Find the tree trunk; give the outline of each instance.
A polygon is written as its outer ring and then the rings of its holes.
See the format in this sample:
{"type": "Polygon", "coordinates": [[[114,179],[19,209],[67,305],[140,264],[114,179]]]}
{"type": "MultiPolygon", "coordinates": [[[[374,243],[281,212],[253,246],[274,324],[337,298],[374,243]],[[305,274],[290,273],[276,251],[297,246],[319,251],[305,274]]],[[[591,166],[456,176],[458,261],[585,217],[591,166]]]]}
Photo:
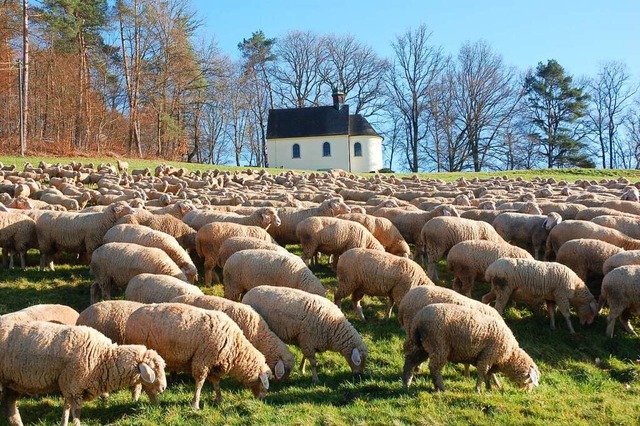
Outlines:
{"type": "Polygon", "coordinates": [[[21,86],[23,103],[21,113],[21,147],[20,151],[22,156],[26,156],[27,144],[27,126],[29,98],[29,33],[28,10],[28,0],[23,0],[23,51],[22,88],[21,86]]]}

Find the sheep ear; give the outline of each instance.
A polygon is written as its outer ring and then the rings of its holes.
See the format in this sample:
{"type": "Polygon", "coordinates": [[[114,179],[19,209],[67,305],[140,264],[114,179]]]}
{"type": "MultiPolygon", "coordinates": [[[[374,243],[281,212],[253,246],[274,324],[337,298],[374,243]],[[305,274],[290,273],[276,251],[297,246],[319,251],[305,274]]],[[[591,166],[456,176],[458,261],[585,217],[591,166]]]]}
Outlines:
{"type": "Polygon", "coordinates": [[[357,347],[352,350],[351,359],[354,365],[359,366],[361,363],[361,356],[359,351],[357,347]]]}
{"type": "Polygon", "coordinates": [[[285,373],[285,369],[284,364],[282,360],[279,360],[276,364],[274,370],[276,379],[280,380],[284,375],[285,373]]]}
{"type": "Polygon", "coordinates": [[[155,372],[145,363],[140,363],[139,362],[138,367],[141,377],[143,381],[149,384],[153,384],[155,382],[156,378],[155,372]]]}
{"type": "Polygon", "coordinates": [[[265,372],[261,374],[260,374],[259,378],[265,390],[268,390],[269,388],[269,372],[265,372]]]}
{"type": "Polygon", "coordinates": [[[539,374],[537,370],[533,367],[530,367],[529,376],[534,386],[539,386],[539,374]]]}

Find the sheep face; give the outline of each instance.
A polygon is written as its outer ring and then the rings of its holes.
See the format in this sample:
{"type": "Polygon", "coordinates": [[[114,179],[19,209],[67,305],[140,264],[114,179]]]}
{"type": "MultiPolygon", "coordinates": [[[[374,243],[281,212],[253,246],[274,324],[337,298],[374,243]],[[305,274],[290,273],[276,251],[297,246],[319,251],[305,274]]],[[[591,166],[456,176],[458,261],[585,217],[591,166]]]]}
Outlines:
{"type": "Polygon", "coordinates": [[[588,303],[583,303],[577,308],[579,320],[581,325],[590,325],[594,321],[599,309],[597,303],[593,297],[588,303]]]}
{"type": "Polygon", "coordinates": [[[350,213],[351,211],[350,207],[349,207],[340,199],[336,198],[329,201],[329,206],[332,212],[332,216],[336,216],[340,214],[350,213]]]}
{"type": "Polygon", "coordinates": [[[247,385],[257,399],[262,400],[266,397],[269,386],[269,379],[272,375],[270,370],[268,369],[263,372],[254,380],[248,383],[247,385]]]}
{"type": "Polygon", "coordinates": [[[562,222],[562,218],[558,213],[554,212],[551,212],[543,222],[543,226],[545,230],[549,231],[556,225],[562,222]]]}
{"type": "Polygon", "coordinates": [[[351,369],[354,374],[363,372],[365,368],[367,356],[367,353],[357,348],[354,348],[350,351],[346,351],[343,355],[347,361],[351,369]]]}
{"type": "Polygon", "coordinates": [[[267,208],[263,211],[262,215],[262,222],[263,228],[267,228],[271,225],[280,226],[281,220],[278,215],[276,210],[273,208],[267,208]]]}
{"type": "Polygon", "coordinates": [[[157,402],[157,395],[161,393],[166,389],[167,385],[165,373],[165,362],[155,350],[147,350],[142,361],[138,365],[138,369],[140,373],[140,382],[143,388],[153,402],[157,402]]]}
{"type": "Polygon", "coordinates": [[[540,373],[538,368],[534,361],[530,357],[523,349],[519,348],[513,354],[508,361],[500,366],[500,370],[511,380],[521,388],[531,390],[539,385],[540,373]]]}

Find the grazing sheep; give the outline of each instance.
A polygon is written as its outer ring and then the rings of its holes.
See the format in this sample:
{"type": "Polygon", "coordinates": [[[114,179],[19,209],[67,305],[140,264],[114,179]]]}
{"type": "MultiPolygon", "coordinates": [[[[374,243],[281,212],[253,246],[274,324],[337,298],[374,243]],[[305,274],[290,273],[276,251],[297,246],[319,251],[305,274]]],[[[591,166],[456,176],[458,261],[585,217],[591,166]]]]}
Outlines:
{"type": "Polygon", "coordinates": [[[352,208],[352,213],[336,216],[340,219],[353,221],[359,223],[369,230],[373,235],[382,245],[386,252],[399,256],[409,257],[410,253],[409,246],[400,233],[390,220],[383,217],[378,217],[365,214],[354,213],[352,208]]]}
{"type": "Polygon", "coordinates": [[[483,381],[489,391],[491,388],[491,378],[495,372],[500,371],[521,387],[529,389],[539,385],[540,374],[537,366],[531,358],[519,345],[508,326],[501,320],[491,316],[479,314],[475,309],[453,304],[437,303],[425,307],[416,314],[411,323],[408,334],[413,344],[408,346],[405,356],[405,362],[403,370],[403,383],[406,389],[411,385],[415,368],[428,358],[431,377],[437,391],[445,391],[442,369],[449,361],[466,363],[475,365],[477,369],[476,393],[480,391],[483,381]]]}
{"type": "Polygon", "coordinates": [[[126,323],[131,313],[145,305],[142,303],[126,300],[109,300],[95,303],[91,305],[81,312],[77,318],[76,325],[84,325],[96,329],[117,344],[125,344],[125,335],[126,323]]]}
{"type": "Polygon", "coordinates": [[[456,217],[450,217],[442,216],[440,217],[435,217],[425,224],[421,232],[421,237],[426,247],[427,257],[427,273],[432,280],[438,280],[438,276],[436,266],[437,262],[456,244],[462,241],[471,240],[485,240],[497,242],[505,242],[490,224],[484,222],[456,217]]]}
{"type": "Polygon", "coordinates": [[[537,204],[542,210],[543,214],[547,215],[552,212],[557,212],[562,218],[562,220],[574,220],[578,212],[587,208],[585,205],[573,203],[557,202],[541,202],[537,204]]]}
{"type": "Polygon", "coordinates": [[[265,285],[295,288],[314,294],[322,296],[326,296],[326,291],[320,281],[300,258],[291,254],[283,254],[271,250],[253,249],[240,251],[230,256],[223,268],[224,294],[225,298],[235,301],[239,300],[244,294],[252,288],[261,285],[265,285]]]}
{"type": "Polygon", "coordinates": [[[218,254],[218,266],[222,268],[230,256],[239,251],[251,249],[262,249],[271,250],[285,255],[290,253],[285,248],[271,242],[251,237],[232,237],[225,240],[221,245],[218,254]]]}
{"type": "Polygon", "coordinates": [[[119,202],[111,205],[102,212],[85,214],[79,213],[57,212],[42,212],[36,220],[36,231],[40,253],[40,270],[43,270],[46,264],[52,270],[54,270],[52,255],[58,250],[74,253],[85,253],[88,257],[102,244],[105,233],[114,225],[117,220],[133,211],[129,205],[123,202],[119,202]]]}
{"type": "Polygon", "coordinates": [[[549,232],[558,224],[562,222],[562,218],[559,213],[551,212],[547,215],[531,215],[516,213],[504,213],[496,217],[492,224],[498,234],[506,241],[524,248],[536,259],[542,258],[542,252],[546,242],[549,232]]]}
{"type": "Polygon", "coordinates": [[[618,211],[635,215],[640,215],[640,205],[637,201],[615,200],[609,200],[602,203],[602,207],[613,209],[618,211]]]}
{"type": "Polygon", "coordinates": [[[59,192],[59,191],[50,189],[46,191],[41,195],[39,200],[47,203],[53,205],[59,205],[63,207],[69,211],[75,211],[80,210],[80,206],[78,201],[59,192]]]}
{"type": "Polygon", "coordinates": [[[209,380],[213,385],[218,403],[222,402],[220,387],[220,380],[222,376],[229,374],[239,380],[252,391],[255,397],[263,400],[269,387],[270,370],[263,355],[249,342],[235,322],[222,312],[202,309],[180,303],[164,303],[144,306],[131,313],[126,325],[125,340],[129,343],[144,344],[155,349],[165,360],[169,371],[190,372],[195,380],[195,390],[191,405],[196,410],[200,410],[200,394],[205,381],[209,380]]]}
{"type": "Polygon", "coordinates": [[[613,337],[615,324],[617,318],[627,332],[637,335],[629,322],[631,315],[640,315],[640,265],[625,265],[617,268],[606,274],[602,283],[602,289],[599,301],[599,310],[607,303],[609,307],[609,314],[607,320],[606,336],[613,337]]]}
{"type": "Polygon", "coordinates": [[[634,217],[634,215],[629,214],[613,209],[602,207],[590,207],[581,211],[576,214],[575,220],[585,220],[589,221],[599,216],[609,216],[630,217],[634,217]]]}
{"type": "Polygon", "coordinates": [[[337,264],[337,273],[338,287],[335,293],[334,302],[340,309],[342,298],[352,295],[352,304],[360,319],[365,320],[361,304],[363,295],[374,296],[387,296],[389,300],[389,307],[385,314],[385,320],[389,319],[394,305],[400,303],[407,292],[415,286],[434,285],[419,264],[407,258],[400,257],[384,252],[362,248],[355,248],[344,252],[337,264]]]}
{"type": "Polygon", "coordinates": [[[491,292],[482,297],[483,303],[487,303],[495,297],[496,302],[495,307],[498,312],[502,314],[512,294],[518,293],[519,301],[526,297],[536,300],[542,298],[546,301],[550,319],[550,328],[555,330],[555,309],[556,305],[565,319],[571,334],[575,333],[570,318],[570,305],[575,306],[582,325],[591,324],[597,314],[597,304],[594,297],[581,279],[567,266],[553,262],[545,262],[528,259],[501,258],[492,263],[487,269],[485,276],[486,280],[491,283],[491,292]]]}
{"type": "Polygon", "coordinates": [[[198,255],[204,259],[205,285],[209,287],[212,283],[213,276],[219,283],[219,277],[214,273],[214,269],[218,262],[218,256],[220,247],[225,240],[232,237],[251,237],[275,243],[272,237],[262,228],[254,226],[246,226],[238,224],[226,222],[214,222],[205,225],[197,231],[196,240],[196,250],[198,255]]]}
{"type": "MultiPolygon", "coordinates": [[[[181,200],[163,207],[151,210],[152,213],[157,215],[160,214],[167,214],[172,216],[178,219],[182,219],[186,214],[197,209],[191,200],[181,200]]],[[[169,196],[165,194],[160,198],[169,196]]],[[[149,206],[150,202],[145,205],[149,206]]]]}
{"type": "Polygon", "coordinates": [[[640,265],[640,250],[630,250],[628,251],[623,251],[617,254],[610,256],[604,263],[602,269],[602,274],[606,275],[612,270],[621,266],[630,265],[640,265]]]}
{"type": "Polygon", "coordinates": [[[545,260],[551,260],[565,242],[574,239],[585,238],[601,240],[627,250],[635,250],[640,249],[640,240],[631,238],[619,231],[587,221],[569,220],[556,225],[550,232],[546,243],[545,260]]]}
{"type": "Polygon", "coordinates": [[[304,373],[305,362],[308,358],[311,365],[313,383],[318,383],[316,353],[329,350],[341,353],[345,358],[354,373],[362,372],[365,367],[368,351],[360,336],[356,330],[344,316],[340,309],[324,297],[308,293],[302,290],[269,286],[259,286],[248,291],[241,302],[251,306],[263,317],[271,329],[283,342],[299,346],[303,356],[301,367],[304,373]]]}
{"type": "Polygon", "coordinates": [[[187,278],[181,270],[165,252],[157,248],[147,247],[129,243],[107,243],[94,251],[91,260],[90,269],[94,277],[94,281],[91,287],[91,305],[97,301],[100,291],[103,299],[107,300],[111,299],[111,290],[118,287],[123,289],[134,276],[144,273],[162,274],[171,276],[187,282],[187,278]]]}
{"type": "Polygon", "coordinates": [[[599,281],[603,276],[603,266],[606,260],[612,256],[625,251],[621,248],[600,240],[592,239],[577,239],[570,240],[563,244],[557,252],[556,261],[569,267],[589,286],[591,292],[596,296],[600,294],[600,282],[591,285],[590,281],[595,279],[599,281]]]}
{"type": "Polygon", "coordinates": [[[14,265],[14,254],[18,255],[20,259],[21,269],[26,269],[26,254],[29,249],[38,247],[35,221],[31,218],[21,213],[4,212],[0,212],[0,248],[2,248],[3,267],[8,267],[12,269],[14,265]],[[11,253],[11,260],[7,259],[11,253]]]}
{"type": "Polygon", "coordinates": [[[21,394],[39,395],[60,392],[65,400],[62,425],[67,426],[70,412],[75,426],[80,425],[80,413],[83,402],[90,401],[103,394],[127,387],[134,387],[134,400],[138,399],[140,391],[143,387],[155,403],[157,394],[163,392],[166,387],[163,359],[154,351],[140,345],[117,345],[100,333],[88,327],[64,325],[38,321],[24,323],[0,322],[0,384],[3,390],[3,407],[11,425],[23,425],[16,403],[21,394]]]}
{"type": "Polygon", "coordinates": [[[341,214],[350,213],[350,208],[345,204],[341,198],[331,198],[322,202],[319,206],[305,209],[287,207],[279,208],[277,211],[282,223],[277,227],[270,227],[268,230],[270,234],[280,245],[289,244],[297,244],[299,241],[296,235],[296,227],[301,221],[309,217],[318,216],[326,216],[333,217],[341,214]]]}
{"type": "Polygon", "coordinates": [[[447,256],[447,267],[453,272],[454,278],[452,285],[452,289],[470,298],[473,290],[475,281],[484,281],[485,276],[485,272],[489,265],[499,258],[505,257],[533,259],[533,257],[525,250],[507,243],[483,240],[471,240],[458,243],[451,248],[447,256]]]}
{"type": "Polygon", "coordinates": [[[280,226],[281,222],[276,209],[272,207],[263,207],[256,210],[248,216],[244,216],[231,213],[226,214],[215,211],[210,211],[194,210],[186,214],[182,219],[187,224],[193,228],[198,230],[208,223],[217,222],[231,222],[247,226],[255,226],[267,229],[273,225],[277,227],[280,226]]]}
{"type": "Polygon", "coordinates": [[[119,173],[128,173],[129,163],[125,161],[121,161],[120,159],[116,159],[116,163],[119,173]]]}
{"type": "Polygon", "coordinates": [[[346,251],[353,248],[364,248],[378,250],[384,252],[384,248],[376,238],[363,226],[356,222],[347,221],[336,218],[326,217],[311,217],[301,221],[296,228],[296,234],[300,242],[301,249],[303,253],[302,258],[308,263],[315,257],[318,252],[333,255],[333,269],[335,270],[338,261],[341,254],[346,251]]]}
{"type": "Polygon", "coordinates": [[[285,344],[271,331],[263,318],[250,306],[242,303],[232,301],[221,297],[205,295],[184,295],[175,298],[170,302],[177,303],[183,303],[205,309],[221,311],[228,315],[241,329],[246,337],[265,357],[267,363],[277,380],[285,380],[296,365],[294,356],[285,344]]]}
{"type": "Polygon", "coordinates": [[[164,232],[174,237],[182,247],[188,250],[194,250],[196,247],[196,231],[182,221],[168,214],[157,215],[142,209],[136,209],[134,213],[128,215],[117,221],[117,224],[132,224],[143,225],[155,230],[164,232]]]}
{"type": "Polygon", "coordinates": [[[197,269],[186,250],[182,248],[174,237],[161,231],[157,231],[142,225],[123,224],[114,226],[108,230],[103,239],[104,243],[118,242],[138,244],[147,247],[154,247],[163,250],[180,268],[187,278],[188,282],[193,283],[198,279],[198,273],[197,269]]]}
{"type": "Polygon", "coordinates": [[[203,295],[202,291],[196,286],[185,282],[173,276],[143,273],[132,278],[128,283],[125,290],[125,299],[142,303],[160,303],[167,302],[176,297],[183,295],[203,295]]]}
{"type": "Polygon", "coordinates": [[[18,322],[39,321],[45,321],[62,324],[75,325],[79,314],[72,308],[68,306],[59,304],[36,304],[20,310],[5,314],[0,317],[1,321],[14,321],[18,322]]]}
{"type": "Polygon", "coordinates": [[[640,239],[640,217],[614,216],[607,215],[605,216],[599,216],[595,217],[590,221],[596,224],[617,230],[634,239],[640,239]]]}

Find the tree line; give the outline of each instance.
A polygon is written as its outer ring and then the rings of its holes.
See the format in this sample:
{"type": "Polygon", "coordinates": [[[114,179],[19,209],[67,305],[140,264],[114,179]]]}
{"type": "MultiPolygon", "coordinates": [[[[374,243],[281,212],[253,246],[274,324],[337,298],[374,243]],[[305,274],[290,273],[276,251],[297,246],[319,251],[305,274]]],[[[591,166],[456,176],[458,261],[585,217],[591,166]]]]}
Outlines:
{"type": "Polygon", "coordinates": [[[574,78],[555,59],[543,60],[527,71],[508,66],[499,53],[483,40],[464,43],[456,54],[448,53],[432,41],[432,33],[423,25],[398,35],[391,41],[392,55],[386,59],[351,35],[318,34],[310,31],[293,31],[273,39],[258,30],[238,43],[238,60],[219,50],[214,40],[201,39],[201,21],[187,0],[116,0],[114,4],[101,0],[41,0],[30,7],[25,0],[0,0],[0,103],[0,151],[20,153],[20,97],[24,102],[24,131],[29,152],[67,154],[80,152],[162,158],[204,163],[267,166],[266,129],[269,109],[329,105],[332,90],[342,90],[352,112],[365,116],[383,136],[388,168],[410,171],[500,170],[545,167],[640,168],[640,95],[624,62],[602,62],[596,76],[574,78]]]}

